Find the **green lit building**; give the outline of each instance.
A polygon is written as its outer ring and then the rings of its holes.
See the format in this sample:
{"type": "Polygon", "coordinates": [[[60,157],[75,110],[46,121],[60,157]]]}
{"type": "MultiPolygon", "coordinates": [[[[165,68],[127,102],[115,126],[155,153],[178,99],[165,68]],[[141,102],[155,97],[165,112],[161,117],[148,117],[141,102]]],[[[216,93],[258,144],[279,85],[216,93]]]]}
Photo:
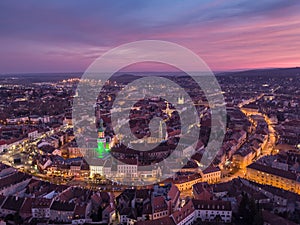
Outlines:
{"type": "Polygon", "coordinates": [[[96,151],[98,154],[98,158],[103,158],[107,152],[108,153],[110,150],[109,141],[105,138],[105,134],[103,126],[103,121],[101,118],[100,123],[100,125],[98,129],[97,146],[96,151]]]}

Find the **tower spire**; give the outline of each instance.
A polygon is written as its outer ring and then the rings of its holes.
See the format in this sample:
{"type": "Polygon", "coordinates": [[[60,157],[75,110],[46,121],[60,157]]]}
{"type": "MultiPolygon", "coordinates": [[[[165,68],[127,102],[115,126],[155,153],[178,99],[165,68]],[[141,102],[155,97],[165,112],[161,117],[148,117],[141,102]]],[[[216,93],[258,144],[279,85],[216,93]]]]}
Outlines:
{"type": "Polygon", "coordinates": [[[159,130],[159,140],[161,141],[163,138],[163,125],[161,120],[160,119],[159,130]]]}

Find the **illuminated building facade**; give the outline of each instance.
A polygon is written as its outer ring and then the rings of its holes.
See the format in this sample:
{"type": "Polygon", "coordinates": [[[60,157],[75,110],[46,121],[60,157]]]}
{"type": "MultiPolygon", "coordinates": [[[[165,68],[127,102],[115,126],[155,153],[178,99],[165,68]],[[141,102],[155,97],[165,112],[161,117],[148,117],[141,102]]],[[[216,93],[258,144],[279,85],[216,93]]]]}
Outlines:
{"type": "Polygon", "coordinates": [[[256,163],[253,163],[247,167],[247,179],[256,182],[260,184],[264,184],[269,185],[289,191],[300,194],[300,179],[298,175],[297,177],[297,174],[290,171],[280,169],[256,163]]]}
{"type": "Polygon", "coordinates": [[[100,119],[100,125],[98,129],[97,146],[96,151],[98,155],[98,158],[104,158],[105,154],[106,153],[110,151],[109,141],[105,138],[105,134],[103,126],[103,121],[104,120],[100,119]]]}

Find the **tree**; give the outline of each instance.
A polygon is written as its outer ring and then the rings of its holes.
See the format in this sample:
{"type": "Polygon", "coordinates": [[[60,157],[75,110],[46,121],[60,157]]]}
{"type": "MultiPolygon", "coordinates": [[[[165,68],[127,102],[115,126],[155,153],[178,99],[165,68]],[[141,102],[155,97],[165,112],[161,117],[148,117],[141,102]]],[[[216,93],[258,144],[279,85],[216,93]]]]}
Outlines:
{"type": "Polygon", "coordinates": [[[13,217],[13,222],[14,220],[15,224],[19,225],[20,223],[20,225],[23,224],[23,221],[21,217],[18,212],[16,212],[13,217]]]}
{"type": "Polygon", "coordinates": [[[255,215],[253,219],[253,223],[251,224],[256,225],[263,225],[264,221],[263,220],[262,212],[260,209],[255,215]]]}
{"type": "Polygon", "coordinates": [[[262,225],[263,223],[262,213],[260,207],[258,206],[260,205],[255,203],[254,199],[249,199],[247,194],[243,192],[242,194],[242,198],[239,207],[238,212],[239,220],[240,220],[244,223],[242,224],[257,225],[262,225]]]}

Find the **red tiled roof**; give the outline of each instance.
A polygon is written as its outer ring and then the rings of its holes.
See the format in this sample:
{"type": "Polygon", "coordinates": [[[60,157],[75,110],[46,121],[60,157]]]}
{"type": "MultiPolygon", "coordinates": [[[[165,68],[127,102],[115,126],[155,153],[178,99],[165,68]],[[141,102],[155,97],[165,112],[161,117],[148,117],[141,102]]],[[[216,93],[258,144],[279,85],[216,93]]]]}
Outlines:
{"type": "Polygon", "coordinates": [[[50,208],[50,204],[51,206],[52,199],[40,198],[35,198],[32,204],[32,208],[50,208]]]}
{"type": "Polygon", "coordinates": [[[218,210],[231,211],[231,202],[227,201],[209,200],[208,201],[204,200],[199,200],[193,199],[192,201],[196,210],[218,210]]]}
{"type": "Polygon", "coordinates": [[[211,173],[215,172],[219,172],[221,170],[219,169],[221,168],[217,167],[210,166],[208,167],[202,171],[204,175],[205,174],[211,173]]]}
{"type": "Polygon", "coordinates": [[[22,181],[30,178],[31,176],[28,175],[20,172],[15,172],[17,173],[14,173],[1,179],[0,180],[0,191],[3,188],[8,186],[14,184],[18,183],[22,181]]]}
{"type": "Polygon", "coordinates": [[[197,193],[198,194],[202,193],[203,192],[208,192],[208,193],[212,191],[212,189],[210,185],[209,186],[207,182],[200,182],[193,185],[193,191],[197,193]]]}
{"type": "Polygon", "coordinates": [[[25,199],[23,198],[12,196],[8,196],[5,201],[2,207],[2,209],[12,210],[15,211],[19,211],[24,202],[25,199]]]}
{"type": "Polygon", "coordinates": [[[165,198],[162,196],[158,196],[153,198],[152,206],[155,213],[157,212],[164,211],[168,209],[168,207],[165,201],[165,198]]]}
{"type": "Polygon", "coordinates": [[[74,214],[74,218],[85,218],[85,216],[87,204],[84,204],[80,205],[76,205],[75,207],[74,214]]]}
{"type": "Polygon", "coordinates": [[[168,197],[173,201],[171,202],[176,202],[180,195],[180,192],[176,185],[172,184],[170,189],[168,193],[168,197]]]}
{"type": "Polygon", "coordinates": [[[163,217],[165,218],[155,219],[157,220],[142,221],[136,222],[135,225],[176,225],[172,218],[168,217],[163,217]]]}
{"type": "Polygon", "coordinates": [[[197,174],[186,175],[177,177],[172,181],[176,184],[179,184],[194,180],[201,178],[201,175],[197,173],[197,174]]]}
{"type": "Polygon", "coordinates": [[[281,217],[271,213],[269,211],[263,210],[262,213],[263,219],[266,223],[271,224],[289,225],[297,225],[297,224],[293,222],[281,217]]]}
{"type": "Polygon", "coordinates": [[[61,211],[74,211],[75,205],[74,203],[70,203],[57,201],[54,201],[52,204],[50,209],[52,210],[61,211]]]}
{"type": "Polygon", "coordinates": [[[26,198],[20,210],[20,214],[21,213],[31,214],[32,213],[31,208],[32,210],[32,205],[34,201],[34,199],[32,198],[26,198]]]}
{"type": "Polygon", "coordinates": [[[190,201],[185,205],[180,209],[181,210],[175,211],[172,215],[172,216],[176,224],[177,224],[183,220],[195,211],[194,206],[192,201],[190,201]]]}

